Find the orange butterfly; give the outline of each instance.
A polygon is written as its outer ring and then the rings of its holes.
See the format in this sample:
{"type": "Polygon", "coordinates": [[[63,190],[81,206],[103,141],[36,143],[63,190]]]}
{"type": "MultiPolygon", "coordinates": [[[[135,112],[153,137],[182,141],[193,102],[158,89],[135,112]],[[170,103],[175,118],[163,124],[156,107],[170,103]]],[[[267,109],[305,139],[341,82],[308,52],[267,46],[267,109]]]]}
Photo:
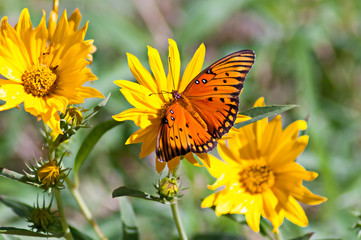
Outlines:
{"type": "Polygon", "coordinates": [[[230,130],[236,119],[238,110],[239,96],[242,90],[245,77],[254,63],[255,53],[250,50],[242,50],[231,54],[219,60],[201,72],[193,79],[182,93],[175,90],[172,91],[172,99],[169,104],[160,126],[157,138],[156,147],[156,155],[161,162],[166,162],[178,156],[184,155],[189,152],[202,153],[212,150],[217,144],[216,139],[220,138],[230,130]]]}

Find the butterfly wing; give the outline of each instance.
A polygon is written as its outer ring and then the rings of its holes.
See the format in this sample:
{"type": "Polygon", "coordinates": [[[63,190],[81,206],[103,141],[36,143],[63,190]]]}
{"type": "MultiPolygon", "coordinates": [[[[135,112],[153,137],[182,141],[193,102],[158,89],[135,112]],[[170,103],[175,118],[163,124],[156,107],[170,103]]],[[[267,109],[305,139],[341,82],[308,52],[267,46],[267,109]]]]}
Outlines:
{"type": "Polygon", "coordinates": [[[204,126],[186,109],[176,100],[172,105],[169,106],[163,119],[159,130],[156,145],[156,154],[159,160],[163,162],[173,159],[174,157],[184,155],[190,151],[197,153],[207,152],[214,148],[217,143],[204,126]]]}
{"type": "Polygon", "coordinates": [[[242,91],[245,78],[252,66],[255,58],[255,53],[250,50],[243,50],[231,54],[221,59],[202,71],[202,72],[193,79],[182,94],[187,98],[193,107],[207,124],[208,132],[215,138],[219,138],[226,134],[233,125],[237,115],[239,100],[239,95],[242,91]]]}

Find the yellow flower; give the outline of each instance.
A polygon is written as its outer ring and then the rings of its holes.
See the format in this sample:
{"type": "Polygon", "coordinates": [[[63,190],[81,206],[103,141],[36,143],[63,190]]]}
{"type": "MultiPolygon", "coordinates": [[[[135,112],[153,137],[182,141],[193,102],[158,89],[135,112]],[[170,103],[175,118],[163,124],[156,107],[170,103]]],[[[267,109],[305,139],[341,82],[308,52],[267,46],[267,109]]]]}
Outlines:
{"type": "Polygon", "coordinates": [[[59,112],[64,113],[69,104],[83,103],[85,98],[96,97],[104,98],[100,92],[93,88],[81,86],[86,82],[98,79],[86,66],[92,62],[92,54],[95,50],[92,40],[84,40],[88,24],[78,30],[81,18],[79,11],[75,10],[68,20],[65,10],[57,25],[57,7],[51,12],[48,29],[46,25],[45,12],[38,26],[33,29],[28,9],[24,9],[15,28],[9,25],[5,16],[1,21],[0,44],[0,73],[7,79],[0,79],[0,99],[7,102],[0,106],[0,111],[11,109],[24,102],[24,110],[40,118],[55,132],[61,134],[59,112]]]}
{"type": "MultiPolygon", "coordinates": [[[[308,142],[309,137],[305,135],[298,137],[298,131],[306,129],[307,125],[305,121],[299,120],[289,125],[286,129],[282,130],[281,116],[277,115],[272,121],[264,119],[239,129],[231,130],[229,134],[233,137],[219,143],[218,151],[224,162],[210,155],[210,164],[207,168],[212,176],[218,180],[209,188],[213,190],[222,186],[225,188],[205,198],[201,206],[206,207],[214,206],[217,216],[224,214],[244,214],[248,224],[254,231],[259,232],[260,216],[267,218],[272,224],[276,232],[282,223],[285,217],[299,226],[308,226],[308,219],[298,202],[313,205],[323,203],[327,198],[312,194],[303,184],[303,180],[312,181],[317,177],[317,172],[306,171],[302,166],[295,162],[296,157],[303,152],[308,142]]],[[[254,106],[264,106],[264,101],[261,97],[254,106]]]]}
{"type": "MultiPolygon", "coordinates": [[[[135,108],[128,109],[112,117],[118,121],[132,120],[140,129],[130,136],[125,144],[143,143],[141,148],[140,159],[150,154],[155,150],[157,138],[165,107],[169,106],[172,96],[170,93],[175,89],[179,92],[183,92],[192,79],[201,71],[205,54],[205,48],[202,43],[186,68],[181,80],[180,73],[181,66],[179,53],[177,45],[175,41],[169,39],[169,66],[168,75],[166,76],[160,56],[157,50],[148,45],[148,52],[149,62],[153,75],[143,67],[139,60],[131,54],[127,53],[129,67],[138,83],[122,80],[115,81],[115,84],[121,87],[120,91],[125,97],[135,108]]],[[[179,163],[181,157],[174,157],[171,161],[167,162],[169,170],[172,171],[179,163]]],[[[194,158],[191,152],[184,157],[193,164],[197,165],[198,163],[194,158]]],[[[166,164],[156,160],[156,168],[158,172],[162,171],[166,164]]],[[[207,158],[206,154],[198,154],[203,158],[207,158]]]]}
{"type": "Polygon", "coordinates": [[[42,184],[42,185],[46,187],[50,187],[56,185],[59,181],[61,176],[60,173],[60,169],[55,162],[50,160],[49,162],[42,165],[37,171],[38,179],[42,184]]]}

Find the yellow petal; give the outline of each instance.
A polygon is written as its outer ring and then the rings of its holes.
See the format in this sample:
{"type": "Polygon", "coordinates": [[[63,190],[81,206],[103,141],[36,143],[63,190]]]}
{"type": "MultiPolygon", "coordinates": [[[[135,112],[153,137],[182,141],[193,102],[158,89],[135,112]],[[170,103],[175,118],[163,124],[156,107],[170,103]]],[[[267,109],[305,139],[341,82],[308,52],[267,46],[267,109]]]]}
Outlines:
{"type": "Polygon", "coordinates": [[[139,83],[141,85],[148,89],[149,89],[150,93],[156,94],[160,93],[158,89],[155,81],[153,77],[142,65],[138,59],[134,55],[127,53],[129,67],[133,75],[139,83]]]}
{"type": "Polygon", "coordinates": [[[124,96],[130,104],[137,108],[153,110],[152,112],[156,114],[159,109],[163,107],[163,101],[159,98],[160,94],[154,94],[145,87],[142,85],[132,82],[124,80],[118,80],[113,82],[115,83],[115,84],[121,87],[121,91],[124,96]]]}
{"type": "Polygon", "coordinates": [[[227,169],[227,165],[225,163],[213,156],[208,154],[209,160],[209,164],[205,164],[206,167],[209,172],[213,177],[218,178],[224,174],[227,169]]]}
{"type": "Polygon", "coordinates": [[[209,167],[211,166],[209,155],[206,153],[196,153],[196,154],[202,162],[203,164],[209,167]]]}
{"type": "Polygon", "coordinates": [[[260,209],[262,206],[263,205],[262,202],[263,201],[260,195],[258,194],[256,195],[254,195],[254,199],[252,199],[248,207],[247,212],[245,215],[245,216],[247,223],[252,230],[256,232],[259,232],[260,228],[259,229],[260,222],[261,212],[260,214],[260,209]]]}
{"type": "Polygon", "coordinates": [[[285,210],[285,217],[289,220],[295,224],[299,226],[304,227],[308,225],[308,220],[306,215],[304,211],[297,201],[292,197],[290,197],[288,202],[283,207],[285,210]]]}
{"type": "Polygon", "coordinates": [[[199,163],[194,157],[193,153],[191,152],[190,152],[185,155],[184,156],[184,157],[188,162],[197,167],[203,167],[203,165],[199,164],[199,163]]]}
{"type": "Polygon", "coordinates": [[[52,97],[46,97],[45,100],[48,105],[58,110],[63,113],[64,113],[68,104],[68,99],[66,97],[62,96],[53,95],[52,97]]]}
{"type": "Polygon", "coordinates": [[[253,107],[264,107],[265,106],[264,97],[261,97],[257,99],[253,107]]]}
{"type": "Polygon", "coordinates": [[[156,170],[158,173],[161,173],[164,169],[166,165],[166,162],[160,162],[156,156],[155,160],[156,170]]]}
{"type": "Polygon", "coordinates": [[[55,45],[58,44],[62,44],[66,39],[68,35],[68,28],[67,13],[65,9],[57,25],[56,26],[54,33],[51,40],[55,45]]]}
{"type": "Polygon", "coordinates": [[[157,134],[146,134],[148,135],[144,135],[143,141],[140,154],[139,157],[142,158],[146,157],[147,156],[153,152],[155,150],[157,138],[157,134]]]}
{"type": "Polygon", "coordinates": [[[277,204],[278,200],[270,189],[262,194],[263,200],[264,217],[266,217],[272,224],[274,228],[274,229],[278,229],[280,225],[281,225],[283,221],[283,217],[279,214],[276,212],[275,208],[277,204]]]}
{"type": "Polygon", "coordinates": [[[302,208],[293,197],[288,195],[287,193],[280,190],[276,188],[273,188],[272,190],[274,194],[275,194],[279,201],[277,208],[279,212],[281,209],[285,211],[285,216],[292,222],[298,225],[303,227],[308,225],[308,221],[306,216],[302,208]]]}
{"type": "Polygon", "coordinates": [[[55,28],[56,28],[56,24],[58,19],[58,9],[56,6],[56,9],[53,9],[50,14],[49,17],[48,25],[49,35],[49,40],[51,41],[54,34],[55,28]]]}
{"type": "Polygon", "coordinates": [[[228,146],[226,142],[224,142],[220,141],[218,144],[218,148],[217,148],[220,155],[224,161],[231,164],[233,162],[239,163],[240,160],[241,162],[240,154],[239,156],[239,151],[235,151],[229,147],[228,146]]]}
{"type": "MultiPolygon", "coordinates": [[[[158,93],[162,93],[162,91],[170,92],[172,91],[171,86],[168,86],[167,81],[167,79],[164,70],[163,64],[160,57],[159,52],[155,49],[149,46],[148,47],[148,53],[149,63],[155,79],[157,85],[158,93]]],[[[169,95],[165,94],[167,95],[160,95],[163,96],[168,102],[169,98],[169,95]]]]}
{"type": "Polygon", "coordinates": [[[308,189],[306,187],[302,186],[297,193],[293,193],[293,195],[296,200],[305,204],[313,205],[317,205],[322,203],[326,201],[327,199],[327,198],[314,194],[308,189]]]}
{"type": "Polygon", "coordinates": [[[307,128],[307,122],[303,120],[299,120],[292,123],[284,130],[282,135],[282,139],[287,140],[293,140],[297,138],[299,134],[299,131],[308,129],[307,128]]]}
{"type": "Polygon", "coordinates": [[[261,150],[260,148],[261,154],[261,155],[266,156],[267,156],[271,155],[274,150],[275,152],[275,148],[280,145],[279,143],[281,140],[282,130],[282,126],[281,117],[282,116],[278,115],[269,122],[264,131],[261,144],[261,150]]]}
{"type": "Polygon", "coordinates": [[[74,32],[77,31],[78,28],[81,20],[81,15],[79,11],[79,9],[75,9],[74,11],[68,20],[69,25],[69,29],[72,29],[74,32]]]}
{"type": "Polygon", "coordinates": [[[169,67],[167,79],[168,84],[167,85],[174,90],[178,90],[179,86],[180,78],[180,71],[181,67],[179,51],[177,45],[175,41],[171,39],[168,39],[169,45],[169,50],[168,65],[169,63],[168,69],[169,67]]]}
{"type": "Polygon", "coordinates": [[[251,117],[244,115],[238,114],[234,124],[235,124],[246,121],[252,119],[251,117]]]}
{"type": "Polygon", "coordinates": [[[201,206],[203,208],[209,208],[213,206],[214,205],[215,197],[216,199],[216,194],[211,194],[202,201],[201,206]]]}
{"type": "Polygon", "coordinates": [[[60,119],[59,115],[56,110],[57,109],[49,109],[46,113],[41,115],[41,117],[44,123],[48,125],[56,134],[63,134],[60,128],[60,119]]]}
{"type": "MultiPolygon", "coordinates": [[[[21,75],[31,64],[30,60],[29,55],[23,42],[18,34],[14,28],[9,25],[7,21],[7,17],[4,17],[1,22],[1,43],[0,50],[1,56],[4,60],[4,64],[7,60],[9,62],[4,66],[8,66],[7,70],[14,71],[9,73],[17,78],[15,79],[11,78],[7,75],[3,75],[12,80],[21,81],[21,75]],[[13,68],[9,69],[11,65],[13,68]]],[[[4,72],[5,74],[9,74],[5,71],[4,72]]]]}
{"type": "Polygon", "coordinates": [[[128,120],[132,121],[139,127],[143,129],[150,125],[151,123],[150,119],[154,118],[157,116],[152,113],[150,113],[148,109],[141,109],[135,108],[131,108],[111,117],[117,121],[124,121],[128,120]]]}
{"type": "Polygon", "coordinates": [[[8,84],[4,85],[0,85],[0,99],[4,101],[6,101],[6,103],[2,105],[0,105],[0,111],[7,110],[17,106],[23,102],[24,101],[24,97],[26,94],[22,85],[18,84],[8,84]]]}
{"type": "Polygon", "coordinates": [[[270,165],[275,169],[284,164],[295,161],[298,156],[303,152],[307,145],[308,144],[309,136],[305,135],[303,135],[296,140],[291,142],[291,141],[282,140],[284,141],[283,146],[279,146],[276,151],[272,152],[272,153],[269,158],[270,165]]]}
{"type": "Polygon", "coordinates": [[[173,172],[174,169],[179,165],[180,161],[180,157],[178,157],[180,156],[176,157],[167,162],[167,167],[168,165],[169,172],[173,172]]]}
{"type": "Polygon", "coordinates": [[[179,87],[179,92],[183,92],[188,85],[192,80],[194,78],[201,72],[204,60],[205,54],[205,47],[203,43],[202,43],[195,53],[191,60],[187,66],[184,73],[181,81],[179,87]]]}

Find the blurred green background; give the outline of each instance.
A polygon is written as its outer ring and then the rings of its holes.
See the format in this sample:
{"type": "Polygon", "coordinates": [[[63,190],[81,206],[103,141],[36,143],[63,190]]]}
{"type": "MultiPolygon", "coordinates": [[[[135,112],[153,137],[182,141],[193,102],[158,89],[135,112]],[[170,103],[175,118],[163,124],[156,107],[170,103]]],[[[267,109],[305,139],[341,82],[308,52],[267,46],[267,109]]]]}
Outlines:
{"type": "MultiPolygon", "coordinates": [[[[320,176],[313,182],[304,184],[315,193],[327,197],[329,201],[319,206],[303,206],[311,223],[303,229],[285,221],[281,228],[282,235],[286,238],[296,237],[308,232],[315,232],[313,239],[356,239],[357,233],[351,226],[358,220],[352,212],[361,210],[361,93],[361,0],[340,1],[336,0],[281,0],[277,1],[261,0],[208,0],[132,0],[78,0],[68,1],[60,0],[59,14],[66,8],[69,16],[76,7],[82,14],[82,25],[89,19],[89,27],[86,38],[95,40],[97,48],[91,68],[99,79],[92,84],[105,95],[112,94],[108,104],[91,123],[95,125],[130,107],[112,81],[120,79],[134,80],[127,66],[126,52],[134,53],[148,69],[147,44],[160,50],[165,66],[168,52],[168,38],[174,39],[179,45],[183,70],[198,46],[203,42],[206,47],[205,66],[234,51],[245,49],[253,49],[257,56],[254,66],[247,77],[244,91],[240,98],[241,111],[250,108],[258,97],[264,96],[267,104],[297,104],[299,107],[283,114],[284,126],[298,119],[307,119],[309,123],[307,133],[310,137],[310,142],[305,152],[297,159],[306,169],[318,172],[320,176]]],[[[154,189],[152,183],[159,178],[154,169],[154,155],[144,159],[138,159],[140,145],[124,146],[124,142],[137,128],[130,122],[119,126],[106,133],[94,149],[81,170],[81,191],[100,226],[110,239],[121,239],[122,228],[119,211],[119,199],[112,199],[111,192],[116,188],[123,185],[153,193],[154,189]]],[[[185,162],[180,169],[184,197],[180,203],[182,218],[189,238],[205,239],[206,234],[219,234],[217,239],[242,239],[236,237],[243,235],[250,239],[263,239],[259,235],[225,217],[217,218],[212,210],[200,208],[201,200],[210,193],[206,186],[214,181],[205,170],[196,168],[185,162]]],[[[32,115],[16,109],[0,112],[0,166],[21,172],[26,168],[24,163],[43,156],[43,141],[38,129],[43,126],[32,115]]],[[[141,239],[178,239],[169,206],[129,198],[134,210],[141,239]]],[[[0,17],[8,16],[10,24],[15,25],[23,8],[29,8],[34,27],[38,24],[44,8],[48,15],[52,7],[52,1],[38,0],[0,0],[0,17]]],[[[42,191],[0,177],[0,194],[34,205],[38,194],[42,197],[42,191]]],[[[73,197],[64,190],[66,213],[71,223],[95,238],[93,232],[80,212],[73,197]]],[[[28,224],[4,206],[0,204],[0,226],[24,227],[28,224]]],[[[64,160],[65,166],[72,166],[75,154],[90,129],[82,129],[71,141],[69,151],[74,154],[64,160]]],[[[88,99],[84,105],[89,108],[98,103],[100,99],[88,99]]]]}

